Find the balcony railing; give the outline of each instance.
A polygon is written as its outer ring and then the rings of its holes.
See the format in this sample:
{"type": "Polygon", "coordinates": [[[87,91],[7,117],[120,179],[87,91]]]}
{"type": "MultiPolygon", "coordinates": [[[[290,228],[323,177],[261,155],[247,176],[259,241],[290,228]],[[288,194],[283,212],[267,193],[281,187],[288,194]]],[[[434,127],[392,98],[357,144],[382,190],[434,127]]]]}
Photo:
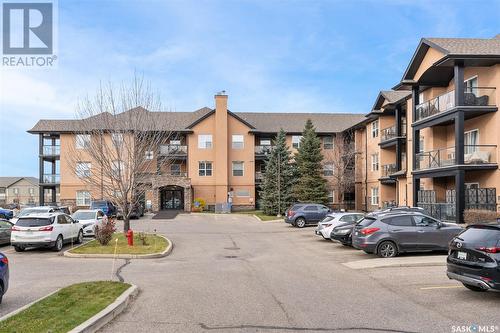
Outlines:
{"type": "MultiPolygon", "coordinates": [[[[419,153],[416,156],[416,169],[418,170],[444,167],[457,165],[455,153],[455,147],[448,148],[442,148],[419,153]]],[[[492,164],[497,163],[496,156],[496,145],[465,145],[464,148],[465,151],[464,156],[464,164],[471,165],[492,164]]]]}
{"type": "MultiPolygon", "coordinates": [[[[416,107],[416,121],[426,118],[451,109],[456,106],[455,103],[455,91],[453,90],[444,94],[422,103],[418,104],[416,107]]],[[[496,105],[495,92],[495,88],[491,87],[475,87],[473,88],[467,88],[464,92],[464,106],[492,106],[496,105]]]]}
{"type": "MultiPolygon", "coordinates": [[[[387,141],[394,138],[398,137],[397,132],[397,126],[395,125],[388,127],[381,130],[381,142],[387,141]]],[[[402,128],[401,134],[400,136],[402,137],[406,136],[406,129],[404,125],[402,128]]]]}
{"type": "Polygon", "coordinates": [[[381,170],[381,174],[382,178],[386,178],[395,173],[398,171],[395,163],[392,164],[382,165],[381,170]]]}
{"type": "Polygon", "coordinates": [[[60,146],[52,145],[44,145],[43,148],[43,156],[59,156],[60,154],[60,146]]]}
{"type": "Polygon", "coordinates": [[[42,178],[42,183],[47,184],[56,184],[60,183],[60,175],[58,174],[44,174],[42,178]]]}
{"type": "Polygon", "coordinates": [[[426,213],[435,218],[439,220],[446,221],[456,221],[456,208],[455,203],[423,203],[419,202],[416,206],[423,208],[426,212],[426,213]]]}
{"type": "Polygon", "coordinates": [[[160,148],[160,155],[163,156],[176,156],[183,155],[181,156],[187,155],[187,145],[181,145],[169,144],[167,145],[161,145],[160,148]]]}
{"type": "Polygon", "coordinates": [[[275,147],[276,146],[264,145],[257,145],[259,146],[255,146],[255,154],[258,155],[267,155],[271,153],[271,152],[275,147]]]}

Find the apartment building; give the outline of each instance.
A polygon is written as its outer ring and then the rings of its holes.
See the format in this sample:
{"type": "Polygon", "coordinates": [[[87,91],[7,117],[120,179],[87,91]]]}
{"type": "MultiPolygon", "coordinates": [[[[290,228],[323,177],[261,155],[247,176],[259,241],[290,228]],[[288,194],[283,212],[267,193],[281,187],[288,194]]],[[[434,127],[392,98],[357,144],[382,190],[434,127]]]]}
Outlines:
{"type": "MultiPolygon", "coordinates": [[[[325,152],[333,148],[334,138],[364,119],[361,114],[291,113],[266,113],[232,112],[228,109],[228,96],[224,93],[215,94],[215,108],[205,107],[193,112],[157,112],[157,117],[168,117],[171,127],[164,130],[173,133],[171,141],[161,146],[147,158],[155,159],[163,157],[171,158],[173,162],[168,165],[167,169],[153,170],[140,177],[151,186],[144,196],[144,203],[155,211],[165,209],[182,209],[189,211],[194,198],[203,198],[210,207],[227,202],[229,191],[232,195],[233,210],[254,209],[259,200],[259,189],[268,153],[273,149],[273,138],[282,127],[287,133],[287,140],[292,152],[299,148],[302,129],[307,119],[311,119],[322,141],[322,147],[325,152]]],[[[41,120],[28,132],[39,136],[40,166],[40,203],[56,202],[79,207],[89,206],[91,199],[102,199],[102,191],[91,189],[80,179],[76,175],[74,168],[64,158],[78,142],[78,120],[41,120]]],[[[331,184],[330,192],[331,204],[335,204],[338,198],[351,198],[353,194],[342,195],[335,192],[331,184]]],[[[330,177],[333,171],[329,165],[325,165],[325,177],[330,177]]],[[[138,108],[127,112],[152,112],[138,108]]]]}
{"type": "Polygon", "coordinates": [[[29,204],[34,205],[38,204],[39,200],[38,195],[38,188],[39,180],[34,177],[0,177],[0,206],[2,205],[15,203],[16,204],[25,205],[29,204]]]}
{"type": "Polygon", "coordinates": [[[361,157],[357,158],[356,167],[367,171],[357,173],[356,187],[361,193],[357,193],[356,206],[368,210],[394,204],[424,207],[431,215],[443,220],[463,222],[463,212],[467,209],[477,209],[498,210],[500,175],[498,168],[498,147],[500,143],[498,104],[500,97],[500,35],[490,39],[456,38],[425,38],[421,40],[400,82],[390,91],[383,91],[378,96],[373,109],[364,121],[356,125],[356,141],[361,157]]]}

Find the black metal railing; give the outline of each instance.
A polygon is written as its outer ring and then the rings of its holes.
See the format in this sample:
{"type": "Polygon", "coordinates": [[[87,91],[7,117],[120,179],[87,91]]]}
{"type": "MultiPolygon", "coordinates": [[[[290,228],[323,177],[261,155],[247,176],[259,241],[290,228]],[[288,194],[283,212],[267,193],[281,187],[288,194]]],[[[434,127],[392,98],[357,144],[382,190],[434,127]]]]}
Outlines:
{"type": "Polygon", "coordinates": [[[169,145],[161,145],[160,148],[160,153],[159,151],[160,156],[182,156],[187,155],[187,145],[186,145],[167,144],[169,145]]]}
{"type": "Polygon", "coordinates": [[[382,165],[381,170],[381,177],[386,178],[395,173],[398,171],[397,168],[396,163],[394,163],[392,164],[382,165]]]}
{"type": "Polygon", "coordinates": [[[255,154],[258,155],[266,155],[270,154],[275,147],[276,146],[268,145],[258,145],[256,146],[255,147],[255,154]]]}
{"type": "MultiPolygon", "coordinates": [[[[419,153],[416,156],[416,170],[429,169],[457,165],[457,160],[455,154],[455,147],[450,147],[446,148],[441,148],[419,153]]],[[[497,163],[496,152],[496,145],[464,145],[464,164],[474,165],[485,164],[493,164],[497,163]]]]}

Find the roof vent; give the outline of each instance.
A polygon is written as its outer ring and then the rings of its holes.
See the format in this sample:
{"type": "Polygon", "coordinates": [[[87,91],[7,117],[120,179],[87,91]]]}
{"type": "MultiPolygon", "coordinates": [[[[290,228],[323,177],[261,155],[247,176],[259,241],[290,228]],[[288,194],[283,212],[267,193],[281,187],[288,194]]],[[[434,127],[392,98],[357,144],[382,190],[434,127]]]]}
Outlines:
{"type": "Polygon", "coordinates": [[[223,90],[221,91],[216,93],[216,95],[225,95],[223,96],[227,95],[225,90],[223,90]]]}

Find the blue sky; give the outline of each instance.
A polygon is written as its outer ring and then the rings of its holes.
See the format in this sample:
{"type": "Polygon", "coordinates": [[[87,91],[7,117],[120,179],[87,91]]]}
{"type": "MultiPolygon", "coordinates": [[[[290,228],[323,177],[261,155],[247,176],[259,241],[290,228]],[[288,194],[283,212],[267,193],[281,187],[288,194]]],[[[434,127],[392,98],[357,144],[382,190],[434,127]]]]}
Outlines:
{"type": "Polygon", "coordinates": [[[213,93],[225,89],[229,95],[229,107],[233,111],[284,112],[346,112],[365,113],[369,111],[379,90],[391,88],[399,81],[421,37],[473,37],[490,38],[500,32],[500,1],[304,1],[116,1],[80,1],[58,0],[58,66],[54,69],[1,69],[1,85],[0,176],[38,176],[37,137],[26,133],[40,118],[74,118],[77,99],[93,94],[100,81],[111,81],[118,84],[139,72],[160,92],[165,110],[191,111],[204,106],[213,107],[213,93]]]}

